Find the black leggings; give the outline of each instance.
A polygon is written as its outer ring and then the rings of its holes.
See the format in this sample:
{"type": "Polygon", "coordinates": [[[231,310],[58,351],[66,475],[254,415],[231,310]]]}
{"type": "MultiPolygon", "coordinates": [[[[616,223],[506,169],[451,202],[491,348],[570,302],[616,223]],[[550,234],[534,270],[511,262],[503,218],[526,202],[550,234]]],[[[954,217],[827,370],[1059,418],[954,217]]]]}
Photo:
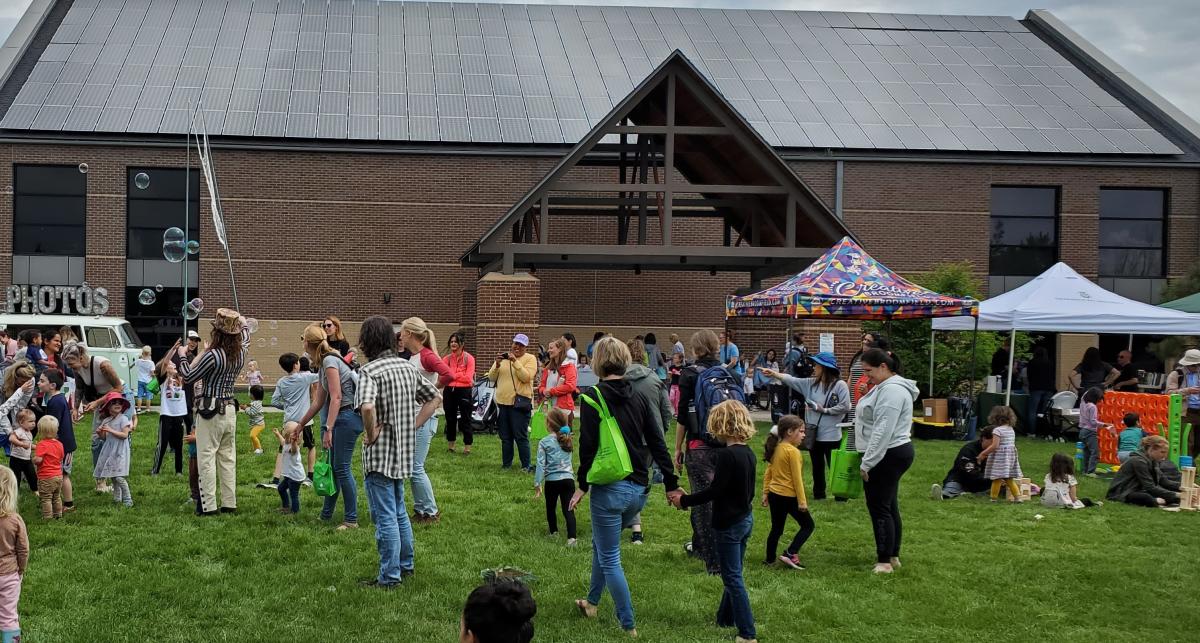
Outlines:
{"type": "Polygon", "coordinates": [[[183,436],[185,420],[185,416],[160,416],[160,421],[158,442],[154,464],[152,468],[152,474],[158,474],[168,447],[174,452],[176,474],[181,474],[183,470],[183,436]]]}
{"type": "Polygon", "coordinates": [[[799,525],[800,529],[784,552],[788,554],[797,554],[814,531],[815,525],[810,513],[799,509],[797,497],[784,496],[773,493],[768,493],[768,502],[771,518],[771,526],[767,540],[765,563],[775,562],[778,542],[786,527],[788,516],[794,518],[799,525]]]}
{"type": "Polygon", "coordinates": [[[832,452],[840,447],[840,441],[815,441],[810,451],[813,475],[813,500],[821,500],[826,498],[826,470],[830,465],[832,452]]]}
{"type": "Polygon", "coordinates": [[[556,506],[556,502],[561,505],[566,524],[568,538],[576,539],[576,523],[574,511],[568,509],[571,498],[575,491],[575,483],[573,479],[568,478],[561,480],[543,482],[543,494],[545,499],[547,520],[549,528],[549,533],[554,534],[558,532],[556,506]]]}
{"type": "Polygon", "coordinates": [[[19,488],[22,476],[25,476],[30,492],[37,492],[37,480],[36,469],[31,459],[23,459],[15,457],[10,457],[9,465],[16,477],[16,482],[19,488]]]}
{"type": "MultiPolygon", "coordinates": [[[[1124,501],[1126,503],[1140,506],[1151,507],[1157,506],[1157,498],[1149,493],[1143,492],[1131,492],[1126,497],[1124,501]]],[[[1167,497],[1163,499],[1168,505],[1178,503],[1178,498],[1167,497]]]]}
{"type": "Polygon", "coordinates": [[[456,442],[458,430],[462,432],[464,445],[469,446],[473,444],[472,420],[473,404],[472,388],[468,387],[445,387],[443,394],[443,405],[445,413],[445,433],[447,441],[451,443],[456,442]]]}
{"type": "Polygon", "coordinates": [[[888,449],[882,460],[869,471],[868,480],[864,482],[864,492],[867,506],[872,522],[877,552],[877,563],[888,563],[893,558],[899,557],[902,538],[902,524],[897,497],[900,479],[911,466],[914,459],[914,447],[910,442],[899,446],[888,449]]]}

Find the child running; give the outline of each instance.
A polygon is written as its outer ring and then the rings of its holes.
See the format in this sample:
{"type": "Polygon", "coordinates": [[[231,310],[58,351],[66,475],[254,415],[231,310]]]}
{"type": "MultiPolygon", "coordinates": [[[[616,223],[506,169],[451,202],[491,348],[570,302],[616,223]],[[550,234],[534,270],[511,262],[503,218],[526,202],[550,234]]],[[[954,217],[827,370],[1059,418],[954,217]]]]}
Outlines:
{"type": "Polygon", "coordinates": [[[22,477],[24,477],[31,492],[37,493],[37,479],[36,470],[32,461],[33,435],[36,430],[36,414],[29,408],[19,410],[16,416],[16,425],[9,436],[10,454],[10,466],[19,484],[22,477]]]}
{"type": "Polygon", "coordinates": [[[302,483],[306,478],[301,456],[301,427],[296,421],[284,423],[283,431],[275,430],[275,434],[282,446],[282,465],[281,478],[277,488],[281,501],[280,513],[287,514],[298,514],[300,509],[299,491],[302,483]]]}
{"type": "Polygon", "coordinates": [[[547,520],[550,536],[558,534],[557,516],[555,505],[559,504],[563,513],[567,531],[567,546],[575,546],[577,537],[575,514],[568,506],[575,491],[575,486],[572,461],[573,442],[567,414],[559,407],[551,407],[546,414],[546,425],[549,433],[538,442],[534,483],[536,491],[535,498],[544,495],[547,520]]]}
{"type": "Polygon", "coordinates": [[[263,375],[256,360],[251,360],[246,364],[245,376],[247,383],[252,387],[257,385],[261,386],[263,379],[263,375]]]}
{"type": "Polygon", "coordinates": [[[127,479],[129,472],[131,456],[130,434],[132,429],[131,422],[124,414],[129,408],[129,402],[117,391],[113,391],[104,397],[97,411],[102,416],[96,432],[103,442],[96,462],[94,476],[101,479],[112,479],[112,500],[127,507],[133,507],[133,502],[127,479]]]}
{"type": "Polygon", "coordinates": [[[1074,470],[1074,463],[1072,458],[1062,453],[1056,453],[1051,457],[1050,472],[1045,476],[1041,502],[1045,507],[1075,509],[1093,506],[1093,502],[1089,499],[1078,499],[1077,494],[1077,481],[1073,474],[1074,470]]]}
{"type": "Polygon", "coordinates": [[[803,457],[798,448],[805,436],[806,430],[805,421],[795,415],[785,415],[780,418],[778,423],[766,440],[764,459],[768,464],[764,473],[762,505],[770,508],[771,527],[767,540],[765,564],[769,565],[775,563],[778,542],[785,529],[788,516],[792,517],[801,528],[778,561],[794,569],[803,570],[798,554],[800,549],[812,534],[816,526],[809,512],[803,481],[803,457]]]}
{"type": "Polygon", "coordinates": [[[1015,480],[1022,477],[1016,443],[1016,435],[1013,427],[1016,422],[1015,412],[1008,406],[995,406],[988,415],[988,425],[993,426],[993,438],[991,444],[981,452],[978,458],[981,463],[986,459],[985,478],[991,480],[990,497],[993,502],[997,501],[1002,486],[1007,488],[1009,502],[1020,502],[1020,493],[1015,480]]]}
{"type": "Polygon", "coordinates": [[[5,643],[22,640],[18,615],[18,607],[23,576],[26,570],[29,548],[26,525],[18,512],[18,482],[13,472],[7,468],[0,466],[0,632],[5,643]]]}
{"type": "Polygon", "coordinates": [[[253,384],[248,388],[252,401],[244,409],[251,427],[249,434],[256,455],[261,455],[263,451],[259,436],[265,428],[265,420],[263,406],[264,390],[260,384],[253,384]]]}
{"type": "Polygon", "coordinates": [[[63,503],[61,492],[63,477],[63,463],[64,452],[62,443],[57,439],[59,423],[53,416],[45,416],[38,421],[38,439],[34,453],[34,463],[37,467],[38,483],[38,493],[43,519],[58,519],[62,517],[63,503]]]}
{"type": "Polygon", "coordinates": [[[168,353],[157,366],[157,374],[160,384],[160,409],[158,442],[151,474],[158,475],[168,449],[174,452],[174,466],[176,475],[182,475],[183,465],[183,441],[185,430],[185,419],[187,415],[187,405],[184,388],[175,364],[170,358],[172,353],[168,353]]]}
{"type": "Polygon", "coordinates": [[[736,643],[755,643],[756,630],[742,571],[744,555],[753,525],[752,503],[755,491],[756,473],[756,458],[746,443],[755,435],[755,428],[746,406],[737,400],[727,400],[710,409],[707,429],[711,435],[725,444],[725,448],[714,450],[714,478],[708,487],[695,494],[684,494],[679,490],[668,493],[668,499],[679,509],[713,502],[712,523],[716,536],[716,546],[724,590],[715,621],[719,627],[737,627],[736,643]]]}

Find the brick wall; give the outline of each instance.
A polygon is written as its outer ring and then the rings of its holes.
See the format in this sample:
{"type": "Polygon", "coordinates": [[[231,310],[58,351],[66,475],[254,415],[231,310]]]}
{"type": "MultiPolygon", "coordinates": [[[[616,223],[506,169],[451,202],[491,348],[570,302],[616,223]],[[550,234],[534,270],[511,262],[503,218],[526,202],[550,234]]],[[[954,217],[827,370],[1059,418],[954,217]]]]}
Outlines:
{"type": "Polygon", "coordinates": [[[490,273],[479,279],[475,289],[475,319],[473,345],[478,372],[486,371],[497,355],[510,350],[513,337],[518,333],[526,333],[534,350],[538,344],[554,338],[542,337],[539,331],[539,313],[542,289],[539,279],[526,273],[507,275],[490,273]]]}

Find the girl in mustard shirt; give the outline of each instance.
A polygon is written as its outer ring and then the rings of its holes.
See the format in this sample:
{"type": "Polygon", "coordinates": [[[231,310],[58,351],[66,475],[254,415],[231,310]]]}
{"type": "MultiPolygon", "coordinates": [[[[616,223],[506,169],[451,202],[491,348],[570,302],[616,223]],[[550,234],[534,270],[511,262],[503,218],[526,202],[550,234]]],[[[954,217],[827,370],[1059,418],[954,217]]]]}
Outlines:
{"type": "Polygon", "coordinates": [[[775,562],[778,542],[785,529],[788,516],[794,518],[801,528],[783,554],[778,557],[778,561],[794,569],[804,570],[797,553],[814,531],[815,526],[808,508],[802,475],[803,457],[797,447],[804,439],[806,427],[804,420],[795,415],[784,415],[766,439],[764,459],[768,464],[764,474],[762,505],[770,508],[771,526],[767,541],[765,564],[769,565],[775,562]]]}

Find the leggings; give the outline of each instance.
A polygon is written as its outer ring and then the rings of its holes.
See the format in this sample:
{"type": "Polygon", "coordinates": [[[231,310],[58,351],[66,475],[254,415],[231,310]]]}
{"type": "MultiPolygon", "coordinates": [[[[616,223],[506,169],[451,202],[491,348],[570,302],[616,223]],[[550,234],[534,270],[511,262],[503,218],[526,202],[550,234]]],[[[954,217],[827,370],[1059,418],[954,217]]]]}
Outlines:
{"type": "Polygon", "coordinates": [[[830,465],[832,452],[840,447],[840,440],[834,441],[815,441],[810,452],[813,476],[813,500],[821,500],[826,498],[826,469],[830,465]]]}
{"type": "Polygon", "coordinates": [[[469,446],[473,444],[472,420],[473,402],[472,389],[468,387],[446,387],[443,392],[443,406],[445,413],[445,434],[448,442],[453,443],[457,441],[457,431],[462,430],[464,445],[469,446]]]}
{"type": "Polygon", "coordinates": [[[38,489],[37,484],[37,480],[36,469],[31,460],[14,457],[10,457],[9,465],[16,477],[17,486],[19,487],[22,476],[24,476],[30,491],[36,493],[38,489]]]}
{"type": "Polygon", "coordinates": [[[1004,479],[993,479],[990,490],[990,498],[994,500],[998,499],[1001,488],[1006,487],[1008,491],[1008,499],[1012,502],[1019,500],[1020,492],[1015,480],[1011,478],[1004,479]]]}
{"type": "Polygon", "coordinates": [[[265,424],[258,424],[250,428],[249,436],[253,447],[257,452],[263,448],[259,437],[265,428],[265,424]]]}
{"type": "Polygon", "coordinates": [[[790,515],[799,524],[800,529],[784,552],[790,555],[797,554],[814,531],[815,525],[810,513],[800,509],[797,498],[792,496],[784,496],[773,493],[768,493],[768,502],[771,518],[771,527],[768,535],[765,562],[769,564],[775,562],[778,542],[786,527],[787,519],[790,515]]]}
{"type": "Polygon", "coordinates": [[[868,479],[864,483],[864,493],[868,510],[872,521],[878,563],[889,563],[892,558],[899,558],[902,538],[902,522],[897,498],[900,479],[911,466],[915,455],[913,446],[910,442],[887,450],[882,460],[869,471],[868,479]]]}
{"type": "Polygon", "coordinates": [[[183,470],[182,460],[183,456],[183,435],[185,420],[184,416],[160,416],[158,443],[154,463],[151,474],[158,474],[168,448],[173,451],[175,459],[175,474],[181,474],[183,470]]]}
{"type": "MultiPolygon", "coordinates": [[[[1126,503],[1140,506],[1151,507],[1157,506],[1157,498],[1149,493],[1143,492],[1131,492],[1126,497],[1124,501],[1126,503]]],[[[1178,496],[1172,494],[1163,499],[1167,505],[1177,504],[1179,501],[1178,496]]]]}
{"type": "Polygon", "coordinates": [[[572,478],[544,482],[543,491],[545,502],[547,520],[550,534],[556,534],[558,530],[556,509],[554,504],[559,503],[566,523],[568,538],[572,539],[576,538],[576,521],[574,511],[568,509],[570,500],[575,491],[575,483],[572,478]]]}

